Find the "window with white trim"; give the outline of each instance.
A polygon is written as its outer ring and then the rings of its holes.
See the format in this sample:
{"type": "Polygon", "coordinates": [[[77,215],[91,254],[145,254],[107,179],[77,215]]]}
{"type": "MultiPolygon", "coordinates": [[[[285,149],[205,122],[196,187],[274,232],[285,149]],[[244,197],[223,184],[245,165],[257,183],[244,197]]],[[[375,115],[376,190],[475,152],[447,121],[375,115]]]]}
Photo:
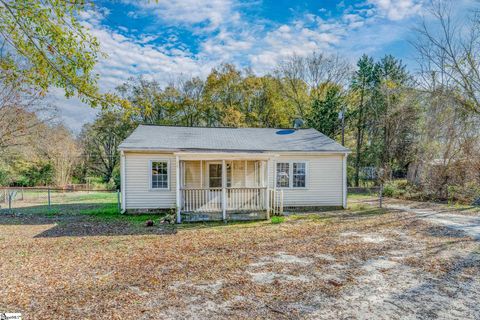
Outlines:
{"type": "Polygon", "coordinates": [[[292,177],[293,181],[293,188],[305,188],[306,184],[306,164],[301,162],[300,162],[293,163],[293,167],[292,165],[293,171],[292,177]]]}
{"type": "Polygon", "coordinates": [[[151,164],[151,188],[154,189],[168,189],[169,187],[168,170],[168,162],[166,161],[152,161],[151,164]]]}
{"type": "Polygon", "coordinates": [[[287,162],[280,162],[276,164],[276,181],[277,187],[282,188],[288,188],[290,185],[290,164],[287,162]]]}
{"type": "Polygon", "coordinates": [[[276,165],[276,188],[306,188],[307,174],[307,166],[306,162],[299,162],[294,161],[290,162],[278,162],[276,165]]]}

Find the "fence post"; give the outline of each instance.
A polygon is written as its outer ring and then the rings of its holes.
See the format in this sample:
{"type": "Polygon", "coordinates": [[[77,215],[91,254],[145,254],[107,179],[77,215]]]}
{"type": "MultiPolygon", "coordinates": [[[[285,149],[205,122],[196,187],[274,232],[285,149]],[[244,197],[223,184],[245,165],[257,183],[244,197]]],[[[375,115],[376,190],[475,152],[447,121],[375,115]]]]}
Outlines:
{"type": "Polygon", "coordinates": [[[383,183],[381,183],[379,193],[379,207],[382,208],[383,204],[383,183]]]}
{"type": "Polygon", "coordinates": [[[118,212],[121,213],[121,209],[120,198],[120,191],[121,190],[117,189],[117,204],[118,212]]]}
{"type": "Polygon", "coordinates": [[[8,202],[10,214],[12,210],[11,206],[12,198],[12,194],[14,193],[8,192],[8,202]]]}
{"type": "Polygon", "coordinates": [[[51,191],[49,186],[48,188],[48,208],[50,211],[51,207],[51,191]]]}

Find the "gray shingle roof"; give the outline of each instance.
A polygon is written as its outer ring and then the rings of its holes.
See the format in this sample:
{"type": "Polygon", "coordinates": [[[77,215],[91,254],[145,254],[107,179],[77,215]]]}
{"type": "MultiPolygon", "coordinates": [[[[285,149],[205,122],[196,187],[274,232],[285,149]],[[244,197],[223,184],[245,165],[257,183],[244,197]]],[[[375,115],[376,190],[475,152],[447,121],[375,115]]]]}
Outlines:
{"type": "Polygon", "coordinates": [[[318,151],[323,152],[327,151],[334,152],[349,152],[348,149],[314,129],[301,129],[297,130],[289,129],[261,128],[221,128],[187,127],[139,125],[129,137],[122,142],[119,148],[126,150],[130,149],[137,150],[160,150],[232,151],[264,152],[269,151],[300,151],[313,152],[318,151]]]}

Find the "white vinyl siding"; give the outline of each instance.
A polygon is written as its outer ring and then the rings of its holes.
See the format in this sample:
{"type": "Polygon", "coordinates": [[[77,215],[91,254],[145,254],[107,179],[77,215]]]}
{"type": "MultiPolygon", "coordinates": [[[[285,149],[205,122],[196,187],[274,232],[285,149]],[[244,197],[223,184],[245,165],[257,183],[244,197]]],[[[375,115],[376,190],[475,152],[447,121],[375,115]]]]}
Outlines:
{"type": "Polygon", "coordinates": [[[174,208],[176,203],[176,187],[175,156],[172,154],[137,153],[125,152],[125,209],[152,209],[159,208],[163,209],[174,208]],[[152,176],[151,163],[155,162],[168,162],[168,177],[169,185],[167,189],[160,188],[156,189],[152,187],[152,176]]]}
{"type": "MultiPolygon", "coordinates": [[[[270,187],[273,188],[276,181],[276,163],[290,163],[290,167],[294,163],[306,163],[306,184],[304,188],[277,188],[283,190],[284,196],[284,206],[298,207],[307,206],[342,206],[343,202],[343,171],[343,154],[333,155],[290,155],[283,152],[280,156],[276,157],[270,169],[269,175],[270,187]]],[[[292,172],[293,168],[288,171],[292,172]]]]}
{"type": "MultiPolygon", "coordinates": [[[[150,153],[130,152],[126,151],[124,160],[125,172],[123,179],[125,184],[124,191],[126,209],[146,209],[153,208],[167,209],[176,207],[176,173],[175,156],[171,153],[150,153]],[[151,162],[157,162],[168,161],[168,189],[151,189],[151,162]]],[[[305,187],[295,188],[284,188],[284,206],[343,206],[343,154],[330,155],[314,154],[291,154],[283,152],[272,158],[269,172],[269,187],[273,189],[276,179],[276,164],[281,162],[288,163],[305,163],[306,176],[305,187]]],[[[240,160],[232,162],[231,172],[232,176],[232,187],[255,186],[262,176],[259,163],[251,160],[240,160]]],[[[185,169],[185,177],[186,185],[191,188],[197,188],[202,185],[206,188],[208,184],[207,173],[207,164],[211,161],[202,161],[202,165],[197,161],[191,161],[185,169]],[[199,172],[203,172],[203,180],[199,172]]],[[[289,172],[293,172],[293,168],[289,168],[289,172]]]]}

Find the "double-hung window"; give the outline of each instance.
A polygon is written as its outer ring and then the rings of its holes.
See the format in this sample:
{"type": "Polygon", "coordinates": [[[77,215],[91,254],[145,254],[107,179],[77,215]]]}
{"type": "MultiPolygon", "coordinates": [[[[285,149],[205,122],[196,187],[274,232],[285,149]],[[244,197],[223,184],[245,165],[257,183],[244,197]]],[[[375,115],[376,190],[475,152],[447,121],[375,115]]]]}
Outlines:
{"type": "Polygon", "coordinates": [[[277,187],[284,188],[288,188],[290,185],[290,163],[286,162],[281,162],[283,163],[277,163],[276,166],[276,181],[277,187]]]}
{"type": "Polygon", "coordinates": [[[279,188],[306,188],[307,174],[307,166],[306,162],[299,162],[294,161],[290,162],[278,162],[276,165],[276,186],[279,188]]]}
{"type": "Polygon", "coordinates": [[[292,187],[295,188],[305,188],[306,186],[306,164],[303,162],[294,162],[292,166],[293,171],[292,175],[293,183],[292,187]]]}
{"type": "Polygon", "coordinates": [[[151,161],[151,188],[154,189],[168,189],[169,187],[169,176],[168,172],[169,170],[169,165],[168,161],[151,161]]]}

